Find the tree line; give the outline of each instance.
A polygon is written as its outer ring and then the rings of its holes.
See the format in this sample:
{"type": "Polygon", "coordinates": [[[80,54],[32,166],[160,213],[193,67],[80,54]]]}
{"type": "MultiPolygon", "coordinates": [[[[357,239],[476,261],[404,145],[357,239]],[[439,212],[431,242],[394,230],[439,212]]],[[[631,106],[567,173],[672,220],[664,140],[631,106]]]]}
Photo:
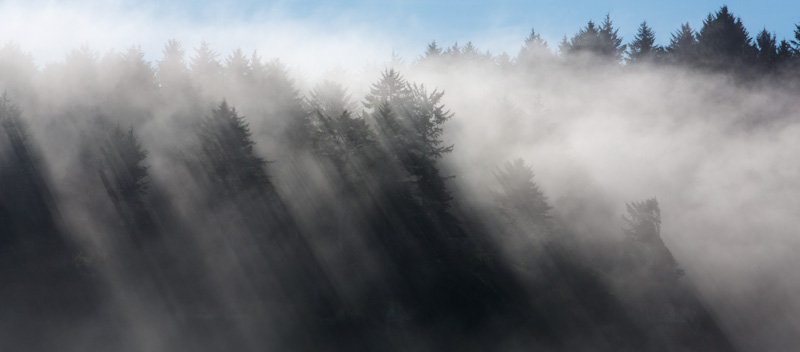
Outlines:
{"type": "MultiPolygon", "coordinates": [[[[500,160],[493,172],[492,205],[470,204],[461,195],[475,191],[459,187],[441,160],[459,149],[445,139],[448,122],[459,117],[443,103],[444,92],[407,80],[400,71],[387,67],[365,96],[356,101],[342,84],[324,81],[302,96],[283,64],[234,50],[224,61],[204,42],[188,60],[180,42],[170,41],[154,66],[137,47],[100,57],[86,45],[69,53],[64,61],[38,70],[31,55],[12,43],[0,49],[0,83],[6,93],[0,101],[0,220],[1,300],[10,303],[0,319],[16,322],[1,343],[30,350],[142,349],[146,340],[131,331],[148,330],[164,350],[261,350],[264,346],[294,350],[491,349],[500,346],[570,350],[732,350],[730,342],[685,278],[684,272],[662,240],[660,207],[655,198],[627,203],[620,240],[592,257],[563,219],[554,216],[546,194],[535,181],[533,168],[522,159],[500,160]],[[64,338],[61,331],[79,332],[92,326],[94,337],[64,338]]],[[[753,66],[783,67],[797,61],[798,42],[776,44],[767,33],[753,44],[740,22],[725,7],[710,16],[696,35],[686,24],[666,49],[655,46],[654,35],[645,22],[631,45],[623,45],[609,17],[599,26],[591,22],[559,47],[564,58],[586,54],[609,63],[670,62],[718,70],[753,66]]],[[[419,64],[452,57],[501,62],[469,45],[441,50],[432,42],[419,64]]],[[[532,65],[532,58],[552,54],[536,32],[531,34],[513,65],[532,65]]]]}

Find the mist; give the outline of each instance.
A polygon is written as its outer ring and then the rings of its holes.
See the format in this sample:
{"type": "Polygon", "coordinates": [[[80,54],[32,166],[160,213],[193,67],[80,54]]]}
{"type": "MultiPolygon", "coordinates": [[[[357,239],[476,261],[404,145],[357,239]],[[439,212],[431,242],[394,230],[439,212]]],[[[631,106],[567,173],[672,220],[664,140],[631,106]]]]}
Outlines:
{"type": "MultiPolygon", "coordinates": [[[[767,31],[751,37],[724,6],[680,43],[677,31],[669,45],[648,41],[644,26],[635,38],[622,42],[611,20],[589,23],[561,43],[547,43],[534,31],[510,53],[493,54],[475,45],[430,43],[426,50],[409,50],[430,39],[415,33],[402,37],[332,19],[333,29],[283,19],[280,6],[260,13],[261,25],[154,21],[155,9],[133,11],[123,23],[115,21],[125,2],[104,8],[4,5],[14,37],[0,49],[0,263],[0,346],[4,350],[50,351],[387,350],[489,350],[784,351],[800,344],[799,200],[800,76],[797,41],[778,43],[767,31]],[[728,35],[744,32],[739,47],[717,45],[728,35]],[[23,31],[22,17],[47,28],[40,33],[23,31]],[[705,30],[730,20],[724,32],[705,30]],[[59,34],[70,22],[83,24],[59,34]]],[[[495,33],[503,44],[515,35],[495,33]]]]}

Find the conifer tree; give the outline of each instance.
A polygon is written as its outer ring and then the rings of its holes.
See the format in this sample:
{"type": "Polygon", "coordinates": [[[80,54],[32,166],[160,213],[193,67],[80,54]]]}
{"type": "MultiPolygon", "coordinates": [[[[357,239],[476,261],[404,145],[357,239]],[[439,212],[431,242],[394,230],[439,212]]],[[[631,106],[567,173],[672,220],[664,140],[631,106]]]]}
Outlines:
{"type": "Polygon", "coordinates": [[[249,60],[240,48],[237,48],[230,54],[226,60],[225,71],[229,79],[230,79],[235,83],[241,84],[247,82],[252,78],[252,68],[249,60]]]}
{"type": "Polygon", "coordinates": [[[752,63],[755,58],[757,50],[751,43],[752,41],[740,18],[735,17],[729,10],[727,6],[723,6],[718,12],[708,15],[697,35],[699,59],[701,65],[715,69],[733,68],[752,63]]]}
{"type": "Polygon", "coordinates": [[[610,14],[607,15],[598,33],[599,42],[598,53],[602,56],[610,59],[615,63],[619,63],[626,51],[626,45],[622,44],[622,38],[618,36],[618,29],[613,27],[613,23],[610,18],[610,14]]]}
{"type": "Polygon", "coordinates": [[[774,66],[778,60],[778,47],[775,35],[764,29],[756,36],[756,48],[758,49],[757,56],[759,63],[766,68],[770,68],[774,66]]]}
{"type": "Polygon", "coordinates": [[[525,65],[533,64],[548,58],[552,55],[546,41],[542,39],[539,33],[536,33],[534,29],[532,29],[517,57],[518,64],[525,65]]]}
{"type": "Polygon", "coordinates": [[[431,59],[440,57],[442,54],[442,49],[438,47],[435,40],[428,44],[424,57],[426,59],[431,59]]]}
{"type": "Polygon", "coordinates": [[[550,217],[548,213],[551,208],[547,203],[547,199],[537,184],[533,181],[534,175],[530,165],[526,164],[523,159],[519,158],[507,163],[502,168],[495,171],[494,175],[500,186],[500,191],[496,195],[496,199],[500,206],[501,214],[510,221],[519,221],[531,231],[541,232],[547,227],[550,217]]]}
{"type": "Polygon", "coordinates": [[[641,266],[659,279],[668,280],[677,280],[683,273],[671,253],[667,248],[661,237],[661,215],[658,202],[655,197],[641,202],[632,202],[626,205],[628,215],[622,216],[625,224],[624,230],[628,247],[627,254],[635,266],[641,266]]]}
{"type": "Polygon", "coordinates": [[[309,112],[318,112],[325,116],[333,117],[342,115],[346,110],[352,114],[356,112],[357,106],[350,95],[344,87],[340,84],[325,80],[313,88],[306,100],[309,112]]]}
{"type": "Polygon", "coordinates": [[[670,43],[666,49],[670,59],[672,62],[685,64],[690,63],[694,63],[697,57],[697,41],[695,33],[691,28],[689,23],[681,24],[681,28],[677,32],[672,35],[670,43]]]}
{"type": "Polygon", "coordinates": [[[777,50],[777,63],[782,64],[789,62],[796,57],[795,53],[792,48],[789,42],[783,39],[779,44],[777,50]]]}
{"type": "Polygon", "coordinates": [[[563,42],[561,50],[569,54],[584,53],[590,53],[595,55],[600,59],[612,63],[619,63],[623,56],[626,50],[626,45],[622,44],[622,39],[618,35],[618,29],[615,29],[609,15],[607,15],[602,25],[599,28],[594,22],[590,20],[585,27],[580,29],[578,33],[567,42],[563,42]]]}
{"type": "Polygon", "coordinates": [[[587,52],[596,53],[600,51],[600,37],[599,30],[593,21],[590,20],[585,27],[580,29],[568,42],[564,41],[567,54],[571,54],[587,52]]]}
{"type": "Polygon", "coordinates": [[[12,99],[22,106],[26,106],[26,102],[32,99],[34,94],[34,80],[39,73],[34,61],[32,54],[24,52],[18,44],[13,42],[7,42],[0,50],[0,91],[5,92],[11,100],[12,99]]]}
{"type": "Polygon", "coordinates": [[[184,87],[188,86],[188,71],[185,60],[185,51],[179,41],[172,39],[167,42],[162,50],[163,59],[157,63],[157,75],[160,86],[165,89],[169,89],[179,91],[184,87]]]}
{"type": "Polygon", "coordinates": [[[365,98],[364,106],[368,109],[378,109],[382,104],[387,103],[394,109],[401,109],[404,105],[411,94],[406,81],[399,72],[393,69],[387,69],[382,74],[380,80],[372,85],[370,92],[365,98]]]}
{"type": "Polygon", "coordinates": [[[255,143],[251,138],[249,127],[242,116],[239,116],[235,108],[229,106],[224,99],[216,108],[212,109],[211,114],[203,118],[199,126],[198,134],[202,151],[209,168],[212,181],[222,187],[222,191],[231,196],[244,192],[257,192],[270,184],[265,168],[267,162],[257,155],[253,149],[255,143]]]}
{"type": "Polygon", "coordinates": [[[794,32],[794,38],[791,42],[796,56],[800,56],[800,24],[797,24],[795,29],[794,32]]]}
{"type": "Polygon", "coordinates": [[[630,50],[629,55],[629,62],[635,63],[637,62],[658,60],[663,50],[661,47],[655,44],[655,35],[651,28],[648,26],[646,21],[643,20],[634,39],[629,46],[630,50]]]}
{"type": "Polygon", "coordinates": [[[195,54],[191,59],[189,67],[193,77],[205,94],[209,94],[213,97],[218,96],[219,84],[220,80],[223,75],[223,68],[218,59],[219,54],[211,49],[209,43],[202,41],[200,47],[195,49],[195,54]]]}

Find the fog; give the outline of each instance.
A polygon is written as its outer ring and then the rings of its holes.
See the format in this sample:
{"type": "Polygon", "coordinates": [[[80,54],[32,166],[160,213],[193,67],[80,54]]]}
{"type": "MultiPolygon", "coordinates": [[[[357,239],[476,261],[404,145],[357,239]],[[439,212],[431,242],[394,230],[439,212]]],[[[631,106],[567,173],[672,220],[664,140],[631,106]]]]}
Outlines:
{"type": "Polygon", "coordinates": [[[792,161],[798,149],[798,104],[795,93],[771,86],[742,87],[724,76],[666,68],[648,67],[631,72],[575,74],[571,71],[544,69],[521,81],[512,76],[489,77],[481,72],[440,76],[426,72],[417,77],[447,91],[446,104],[458,113],[450,127],[456,150],[450,157],[456,176],[473,190],[492,181],[490,171],[506,160],[521,156],[533,165],[538,182],[564,221],[583,228],[587,236],[618,235],[625,202],[656,196],[661,204],[664,241],[730,334],[746,350],[783,349],[795,344],[800,305],[791,293],[800,291],[799,261],[795,254],[800,244],[797,231],[799,165],[792,161]],[[612,206],[600,219],[580,213],[589,203],[612,206]],[[491,107],[510,103],[517,108],[516,114],[491,107]]]}
{"type": "MultiPolygon", "coordinates": [[[[262,24],[155,20],[156,9],[137,10],[120,20],[126,2],[66,7],[52,2],[27,5],[11,2],[0,6],[8,42],[0,51],[0,87],[5,93],[0,111],[0,255],[3,261],[0,319],[0,348],[12,350],[152,350],[520,350],[699,350],[784,351],[800,344],[800,236],[800,184],[800,106],[796,52],[781,66],[763,66],[759,58],[684,64],[667,55],[637,62],[588,51],[553,50],[530,41],[517,44],[524,49],[496,56],[469,45],[447,44],[438,52],[410,51],[428,39],[415,34],[390,36],[372,28],[349,27],[347,18],[331,19],[332,27],[282,19],[279,6],[262,13],[262,24]]],[[[505,43],[515,34],[498,33],[505,43]]]]}

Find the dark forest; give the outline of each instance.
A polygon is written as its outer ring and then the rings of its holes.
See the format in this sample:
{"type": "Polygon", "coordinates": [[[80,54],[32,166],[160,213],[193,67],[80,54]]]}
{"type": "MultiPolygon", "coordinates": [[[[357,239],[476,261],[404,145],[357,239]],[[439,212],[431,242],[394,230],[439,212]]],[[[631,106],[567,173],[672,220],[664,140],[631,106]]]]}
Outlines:
{"type": "Polygon", "coordinates": [[[209,43],[166,42],[159,60],[149,62],[138,45],[121,52],[98,53],[88,44],[68,52],[62,61],[38,66],[33,55],[11,41],[0,50],[0,351],[782,351],[799,342],[797,249],[800,114],[800,23],[791,39],[778,41],[768,30],[749,34],[739,17],[724,6],[710,13],[699,29],[684,25],[669,34],[656,33],[643,21],[634,39],[623,40],[609,15],[585,25],[559,43],[547,43],[533,29],[517,54],[492,54],[469,43],[441,46],[434,41],[415,59],[393,56],[358,73],[335,71],[313,82],[298,81],[283,62],[240,50],[218,54],[209,43]],[[666,46],[657,45],[656,35],[670,38],[666,46]]]}

